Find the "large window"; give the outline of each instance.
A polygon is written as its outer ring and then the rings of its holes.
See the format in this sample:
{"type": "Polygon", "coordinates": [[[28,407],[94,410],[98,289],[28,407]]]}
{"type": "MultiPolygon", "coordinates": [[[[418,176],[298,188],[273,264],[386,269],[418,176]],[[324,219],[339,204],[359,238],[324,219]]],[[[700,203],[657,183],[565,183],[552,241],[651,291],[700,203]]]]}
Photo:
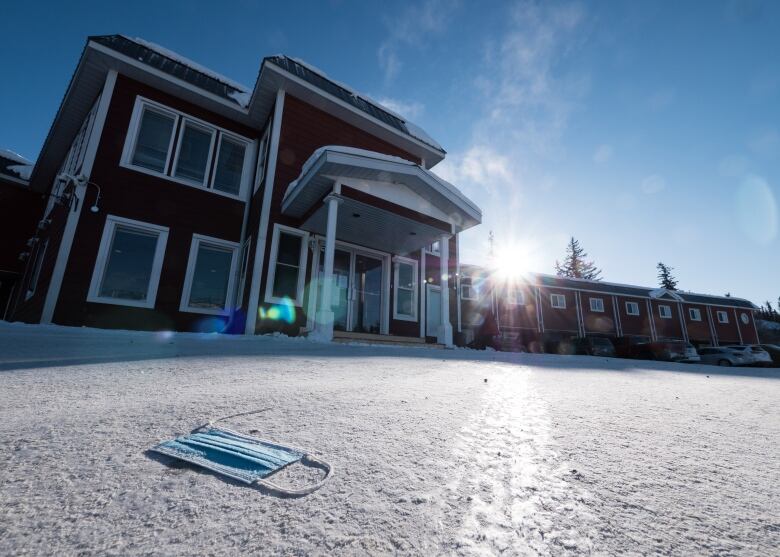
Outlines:
{"type": "Polygon", "coordinates": [[[248,152],[249,141],[227,131],[139,97],[134,110],[122,159],[122,165],[144,172],[159,175],[178,182],[215,191],[233,197],[241,197],[250,174],[248,166],[250,162],[248,152]]]}
{"type": "Polygon", "coordinates": [[[659,305],[659,312],[660,318],[667,319],[671,319],[672,317],[672,311],[670,306],[666,305],[659,305]]]}
{"type": "Polygon", "coordinates": [[[604,302],[602,298],[597,298],[591,297],[590,299],[589,297],[590,309],[593,312],[604,312],[604,302]]]}
{"type": "Polygon", "coordinates": [[[416,260],[400,257],[394,258],[394,271],[395,299],[393,315],[394,319],[413,321],[417,321],[418,273],[418,263],[416,260]]]}
{"type": "Polygon", "coordinates": [[[550,294],[551,306],[552,308],[561,309],[566,309],[566,299],[564,295],[558,294],[550,294]]]}
{"type": "Polygon", "coordinates": [[[701,321],[701,313],[700,309],[696,308],[689,308],[689,317],[691,321],[701,321]]]}
{"type": "Polygon", "coordinates": [[[638,316],[640,315],[640,305],[636,302],[626,302],[625,305],[627,315],[638,316]]]}
{"type": "Polygon", "coordinates": [[[274,229],[269,266],[269,273],[265,299],[269,303],[292,303],[297,306],[301,306],[303,302],[304,278],[307,252],[306,247],[307,233],[303,231],[276,224],[274,229]]]}
{"type": "Polygon", "coordinates": [[[87,301],[149,308],[154,307],[168,233],[168,228],[108,215],[106,222],[88,295],[87,301]]]}
{"type": "Polygon", "coordinates": [[[233,290],[238,244],[195,234],[192,240],[187,270],[180,307],[180,311],[215,314],[225,314],[229,313],[230,296],[233,290]]]}

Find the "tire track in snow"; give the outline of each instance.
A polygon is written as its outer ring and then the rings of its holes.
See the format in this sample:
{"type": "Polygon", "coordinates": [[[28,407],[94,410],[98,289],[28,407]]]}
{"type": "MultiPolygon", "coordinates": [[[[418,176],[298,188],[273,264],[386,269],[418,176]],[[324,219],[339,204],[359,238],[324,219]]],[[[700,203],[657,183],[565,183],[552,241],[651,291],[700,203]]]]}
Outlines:
{"type": "Polygon", "coordinates": [[[588,494],[572,482],[576,473],[560,459],[550,438],[550,423],[544,402],[532,391],[528,368],[499,366],[499,373],[491,375],[482,397],[481,407],[466,427],[459,433],[453,455],[455,476],[439,499],[443,508],[441,521],[447,551],[471,555],[500,553],[532,555],[589,553],[593,551],[592,540],[597,533],[595,517],[587,509],[588,494]]]}

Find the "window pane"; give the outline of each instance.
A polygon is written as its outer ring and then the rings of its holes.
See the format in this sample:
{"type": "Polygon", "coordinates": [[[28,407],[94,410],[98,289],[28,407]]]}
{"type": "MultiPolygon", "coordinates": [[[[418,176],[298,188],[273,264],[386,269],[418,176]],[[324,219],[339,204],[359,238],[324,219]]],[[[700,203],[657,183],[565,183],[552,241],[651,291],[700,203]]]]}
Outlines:
{"type": "Polygon", "coordinates": [[[121,226],[115,228],[114,236],[103,278],[98,294],[102,297],[141,301],[146,300],[158,237],[157,233],[146,232],[121,226]]]}
{"type": "Polygon", "coordinates": [[[213,185],[214,189],[237,195],[240,189],[245,152],[245,145],[231,140],[223,136],[221,141],[215,175],[213,185]]]}
{"type": "Polygon", "coordinates": [[[212,135],[211,131],[190,123],[186,123],[180,141],[180,145],[179,156],[175,172],[175,176],[194,181],[199,183],[203,183],[205,175],[212,135]]]}
{"type": "Polygon", "coordinates": [[[282,232],[279,235],[277,255],[277,262],[298,267],[299,266],[302,237],[297,235],[289,234],[282,232]]]}
{"type": "Polygon", "coordinates": [[[233,253],[232,250],[204,244],[200,244],[198,251],[191,289],[189,305],[191,307],[220,310],[225,309],[233,253]]]}
{"type": "Polygon", "coordinates": [[[404,315],[414,315],[413,300],[413,295],[412,291],[408,290],[396,290],[397,304],[397,313],[404,315]]]}
{"type": "Polygon", "coordinates": [[[414,288],[414,277],[413,266],[408,264],[400,263],[398,265],[398,288],[414,288]]]}
{"type": "Polygon", "coordinates": [[[290,299],[295,300],[297,296],[298,268],[281,265],[277,265],[274,278],[274,282],[272,291],[272,295],[277,298],[289,297],[290,299]]]}
{"type": "Polygon", "coordinates": [[[174,124],[174,117],[144,108],[140,127],[132,160],[132,164],[160,172],[165,172],[165,165],[174,124]]]}

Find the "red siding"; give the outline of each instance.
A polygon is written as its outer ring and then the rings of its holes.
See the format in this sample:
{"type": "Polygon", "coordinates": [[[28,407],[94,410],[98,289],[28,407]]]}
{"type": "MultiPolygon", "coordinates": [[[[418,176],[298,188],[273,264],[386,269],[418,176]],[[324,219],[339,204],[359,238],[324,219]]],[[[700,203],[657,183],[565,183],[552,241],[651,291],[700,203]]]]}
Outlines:
{"type": "MultiPolygon", "coordinates": [[[[250,138],[256,137],[256,132],[120,75],[117,80],[90,180],[101,186],[102,194],[99,214],[82,209],[53,322],[63,324],[155,330],[160,329],[196,330],[204,320],[213,320],[212,316],[180,312],[179,306],[192,236],[196,233],[235,242],[240,242],[244,203],[224,196],[139,172],[118,167],[136,96],[141,95],[250,138]],[[151,309],[85,302],[106,218],[109,214],[169,227],[169,234],[155,307],[151,309]]],[[[95,200],[95,191],[89,188],[84,205],[89,208],[95,200]]]]}
{"type": "Polygon", "coordinates": [[[702,305],[683,303],[684,318],[690,342],[699,343],[714,343],[711,334],[707,312],[707,306],[702,305]],[[689,310],[693,308],[700,309],[701,321],[695,321],[691,319],[689,310]]]}
{"type": "Polygon", "coordinates": [[[666,339],[683,340],[684,338],[680,321],[679,306],[678,302],[671,300],[652,300],[651,305],[653,312],[653,316],[657,339],[666,339]],[[662,318],[660,312],[660,306],[668,306],[671,311],[671,318],[662,318]]]}
{"type": "Polygon", "coordinates": [[[576,306],[574,291],[546,287],[542,287],[540,290],[544,332],[569,332],[575,335],[579,334],[578,320],[576,306]],[[566,309],[551,308],[551,294],[559,294],[565,296],[566,300],[566,309]]]}
{"type": "Polygon", "coordinates": [[[498,318],[499,324],[502,330],[520,329],[538,331],[537,305],[535,289],[528,285],[517,286],[517,289],[523,294],[525,303],[524,305],[511,305],[506,302],[506,291],[503,285],[497,287],[497,296],[498,318]]]}
{"type": "Polygon", "coordinates": [[[594,334],[592,333],[616,336],[616,327],[614,315],[612,297],[606,294],[586,292],[580,292],[582,316],[586,334],[594,334]],[[604,308],[604,312],[596,312],[591,310],[590,298],[599,298],[603,300],[604,308]]]}

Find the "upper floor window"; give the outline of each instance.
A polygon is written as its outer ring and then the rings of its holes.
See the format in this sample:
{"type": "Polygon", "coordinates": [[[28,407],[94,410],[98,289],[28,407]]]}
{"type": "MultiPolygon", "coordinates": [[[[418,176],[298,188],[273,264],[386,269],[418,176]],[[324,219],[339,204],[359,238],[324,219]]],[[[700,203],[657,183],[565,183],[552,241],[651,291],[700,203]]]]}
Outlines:
{"type": "Polygon", "coordinates": [[[465,300],[475,300],[478,298],[478,294],[474,284],[473,278],[465,275],[461,277],[460,282],[461,294],[461,298],[465,300]]]}
{"type": "Polygon", "coordinates": [[[552,308],[562,309],[566,309],[566,299],[564,295],[558,294],[551,294],[550,296],[552,308]]]}
{"type": "Polygon", "coordinates": [[[440,241],[436,241],[434,242],[428,246],[428,250],[431,254],[440,255],[441,251],[440,244],[441,246],[440,241]]]}
{"type": "Polygon", "coordinates": [[[178,182],[215,191],[233,197],[241,197],[245,183],[249,178],[249,140],[207,123],[139,97],[134,108],[122,158],[122,165],[149,173],[160,175],[178,182]]]}
{"type": "Polygon", "coordinates": [[[666,319],[671,319],[672,315],[671,307],[667,305],[659,305],[659,314],[661,318],[666,319]]]}
{"type": "Polygon", "coordinates": [[[515,286],[508,286],[506,300],[509,305],[525,305],[525,295],[520,289],[515,286]]]}
{"type": "Polygon", "coordinates": [[[726,324],[729,323],[728,314],[726,311],[717,311],[717,316],[718,322],[722,324],[726,324]]]}
{"type": "Polygon", "coordinates": [[[626,310],[626,314],[636,316],[640,315],[639,303],[635,302],[626,302],[625,304],[626,310]]]}
{"type": "Polygon", "coordinates": [[[701,313],[700,309],[696,308],[689,308],[689,316],[691,321],[701,321],[701,313]]]}
{"type": "Polygon", "coordinates": [[[604,302],[602,298],[589,298],[590,304],[590,308],[592,312],[604,312],[604,302]]]}

